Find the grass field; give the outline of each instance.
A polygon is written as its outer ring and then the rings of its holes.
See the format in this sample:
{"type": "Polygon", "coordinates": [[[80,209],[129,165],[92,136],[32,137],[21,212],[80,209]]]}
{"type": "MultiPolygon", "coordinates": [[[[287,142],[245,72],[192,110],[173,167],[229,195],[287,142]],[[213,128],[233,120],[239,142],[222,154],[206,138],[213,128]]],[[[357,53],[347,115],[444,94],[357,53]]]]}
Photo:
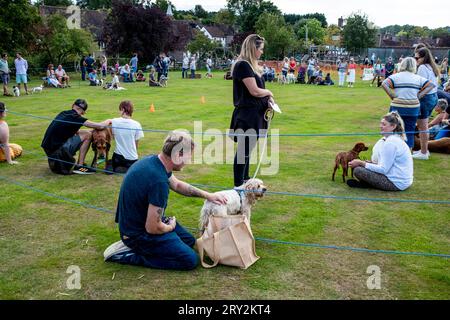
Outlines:
{"type": "MultiPolygon", "coordinates": [[[[0,180],[0,299],[450,299],[449,258],[379,254],[274,244],[257,241],[256,248],[261,259],[246,271],[222,266],[209,270],[200,267],[190,272],[161,271],[103,262],[103,250],[119,238],[113,215],[64,201],[0,180]],[[81,268],[81,290],[66,289],[67,269],[72,264],[81,268]],[[381,268],[381,290],[369,290],[365,284],[369,276],[366,271],[371,264],[381,268]]],[[[295,242],[414,252],[449,253],[450,233],[450,206],[435,204],[338,200],[274,195],[268,195],[253,208],[252,227],[255,236],[295,242]]],[[[41,94],[2,99],[11,111],[49,117],[69,108],[76,98],[85,98],[89,104],[87,118],[97,121],[118,116],[118,102],[129,98],[135,105],[134,117],[145,128],[168,130],[178,128],[193,130],[193,121],[202,121],[203,129],[216,128],[223,131],[228,128],[232,110],[232,81],[224,81],[220,72],[213,79],[183,80],[174,71],[167,88],[149,88],[144,83],[125,85],[127,91],[109,92],[74,81],[69,89],[47,89],[41,94]],[[155,113],[148,112],[153,102],[155,113]],[[200,102],[203,95],[206,103],[200,102]]],[[[448,155],[432,154],[430,161],[414,161],[414,184],[408,191],[393,193],[371,190],[353,190],[343,184],[339,172],[335,183],[330,180],[335,153],[350,150],[356,142],[363,141],[372,147],[380,136],[298,137],[280,137],[280,166],[278,174],[261,177],[272,191],[378,198],[449,200],[450,163],[448,155]]],[[[272,127],[282,133],[332,133],[377,132],[381,116],[387,112],[389,101],[384,92],[359,81],[354,89],[347,88],[268,84],[284,113],[274,118],[272,127]]],[[[44,191],[114,211],[122,179],[120,175],[60,176],[50,173],[40,143],[50,121],[9,114],[7,119],[11,133],[11,142],[21,144],[25,151],[18,166],[0,165],[0,175],[44,191]]],[[[232,187],[232,165],[228,164],[190,165],[176,176],[192,183],[232,187]]],[[[171,192],[167,215],[175,215],[184,226],[196,227],[202,200],[182,197],[171,192]]],[[[165,134],[146,132],[139,149],[141,156],[159,151],[165,134]]],[[[370,159],[370,150],[360,155],[370,159]]],[[[40,85],[36,79],[29,86],[40,85]]]]}

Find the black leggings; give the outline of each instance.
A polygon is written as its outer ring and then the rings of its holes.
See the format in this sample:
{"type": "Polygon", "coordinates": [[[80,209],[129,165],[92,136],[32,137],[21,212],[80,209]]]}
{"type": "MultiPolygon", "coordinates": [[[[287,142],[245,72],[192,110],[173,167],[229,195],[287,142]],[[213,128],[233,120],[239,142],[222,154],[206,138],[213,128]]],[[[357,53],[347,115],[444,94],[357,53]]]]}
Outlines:
{"type": "Polygon", "coordinates": [[[358,167],[354,169],[354,176],[359,180],[368,184],[373,188],[382,190],[387,191],[400,191],[385,175],[371,171],[363,167],[358,167]]]}
{"type": "Polygon", "coordinates": [[[112,163],[114,173],[120,166],[126,170],[131,167],[131,165],[135,163],[135,162],[139,160],[128,160],[123,157],[124,156],[114,153],[113,152],[112,163]]]}
{"type": "Polygon", "coordinates": [[[238,142],[237,151],[235,155],[233,168],[234,174],[234,186],[237,187],[241,186],[244,182],[244,180],[249,180],[250,178],[249,176],[250,158],[251,153],[256,144],[256,137],[238,136],[238,142]]]}

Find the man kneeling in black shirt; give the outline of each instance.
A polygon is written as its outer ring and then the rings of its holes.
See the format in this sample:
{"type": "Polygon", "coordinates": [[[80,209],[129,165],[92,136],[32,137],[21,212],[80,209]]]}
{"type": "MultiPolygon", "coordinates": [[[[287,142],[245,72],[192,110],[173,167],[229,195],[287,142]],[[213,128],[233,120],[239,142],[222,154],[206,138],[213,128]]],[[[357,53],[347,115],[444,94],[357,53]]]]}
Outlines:
{"type": "Polygon", "coordinates": [[[75,163],[74,157],[77,151],[80,150],[77,164],[73,169],[73,173],[82,174],[91,174],[95,173],[95,169],[87,168],[84,162],[91,140],[92,135],[90,131],[86,130],[79,130],[81,126],[97,129],[102,129],[109,125],[107,121],[100,123],[92,122],[83,117],[88,107],[87,102],[83,99],[77,99],[72,106],[71,110],[64,111],[58,114],[48,127],[45,134],[41,145],[48,157],[49,166],[52,172],[66,175],[72,173],[72,168],[75,163]]]}

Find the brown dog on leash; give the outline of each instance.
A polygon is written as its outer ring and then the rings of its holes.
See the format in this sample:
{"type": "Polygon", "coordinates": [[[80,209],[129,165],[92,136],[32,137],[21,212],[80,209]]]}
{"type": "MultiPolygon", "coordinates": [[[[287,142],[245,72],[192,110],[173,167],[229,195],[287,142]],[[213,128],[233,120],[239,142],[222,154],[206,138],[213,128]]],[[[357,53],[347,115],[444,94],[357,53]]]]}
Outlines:
{"type": "Polygon", "coordinates": [[[111,145],[112,135],[110,128],[106,128],[101,130],[95,129],[92,130],[92,136],[91,145],[94,152],[94,157],[91,165],[92,169],[97,167],[97,159],[105,159],[105,163],[108,163],[108,156],[111,145]]]}
{"type": "MultiPolygon", "coordinates": [[[[363,151],[367,151],[368,147],[363,143],[361,142],[357,142],[359,143],[356,143],[353,149],[347,152],[341,152],[337,154],[335,160],[335,164],[332,176],[332,181],[336,180],[335,179],[335,174],[340,165],[341,166],[343,170],[343,181],[345,184],[345,177],[348,176],[348,163],[353,160],[355,159],[359,159],[359,153],[363,151]]],[[[351,175],[353,178],[353,170],[351,167],[351,175]]]]}

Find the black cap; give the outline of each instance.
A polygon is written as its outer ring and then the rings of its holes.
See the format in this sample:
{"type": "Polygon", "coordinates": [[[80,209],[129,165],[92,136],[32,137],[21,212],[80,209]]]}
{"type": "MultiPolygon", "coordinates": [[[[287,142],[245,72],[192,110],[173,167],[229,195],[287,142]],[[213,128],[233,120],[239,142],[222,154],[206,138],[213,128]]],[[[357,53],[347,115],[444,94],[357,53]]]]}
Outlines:
{"type": "Polygon", "coordinates": [[[4,112],[6,109],[6,107],[4,103],[2,102],[0,102],[0,112],[4,112]]]}
{"type": "Polygon", "coordinates": [[[75,105],[79,107],[85,111],[87,110],[88,106],[87,102],[85,101],[87,100],[82,99],[78,99],[74,102],[74,106],[75,105]]]}

